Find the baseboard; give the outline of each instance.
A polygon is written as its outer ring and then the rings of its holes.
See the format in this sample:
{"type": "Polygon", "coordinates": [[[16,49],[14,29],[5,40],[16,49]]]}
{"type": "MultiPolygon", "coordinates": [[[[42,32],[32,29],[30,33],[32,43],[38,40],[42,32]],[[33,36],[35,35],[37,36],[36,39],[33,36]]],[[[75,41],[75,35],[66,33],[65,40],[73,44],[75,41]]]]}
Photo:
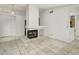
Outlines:
{"type": "Polygon", "coordinates": [[[63,42],[68,43],[72,42],[74,40],[71,40],[67,39],[67,41],[62,39],[58,39],[54,37],[52,36],[54,35],[42,35],[45,37],[49,37],[47,38],[58,40],[63,42]],[[68,40],[69,40],[69,41],[68,42],[68,40]]]}
{"type": "Polygon", "coordinates": [[[14,40],[20,39],[26,36],[17,35],[15,36],[11,36],[7,35],[8,36],[0,36],[0,42],[2,42],[14,40]]]}

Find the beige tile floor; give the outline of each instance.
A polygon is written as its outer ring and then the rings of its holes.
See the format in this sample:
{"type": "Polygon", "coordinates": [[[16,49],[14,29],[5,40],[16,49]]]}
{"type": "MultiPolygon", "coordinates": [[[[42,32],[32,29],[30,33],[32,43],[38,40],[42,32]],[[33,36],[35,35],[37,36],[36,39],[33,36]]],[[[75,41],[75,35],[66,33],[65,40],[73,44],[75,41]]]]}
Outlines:
{"type": "Polygon", "coordinates": [[[14,40],[13,37],[8,38],[10,37],[3,37],[1,38],[0,39],[0,55],[74,55],[75,53],[75,55],[79,54],[79,40],[75,40],[70,43],[68,43],[54,39],[53,39],[46,37],[42,37],[31,39],[27,39],[26,37],[22,37],[16,38],[15,36],[14,40]],[[6,39],[6,41],[2,41],[2,39],[6,39]],[[12,40],[10,40],[11,38],[12,40]]]}

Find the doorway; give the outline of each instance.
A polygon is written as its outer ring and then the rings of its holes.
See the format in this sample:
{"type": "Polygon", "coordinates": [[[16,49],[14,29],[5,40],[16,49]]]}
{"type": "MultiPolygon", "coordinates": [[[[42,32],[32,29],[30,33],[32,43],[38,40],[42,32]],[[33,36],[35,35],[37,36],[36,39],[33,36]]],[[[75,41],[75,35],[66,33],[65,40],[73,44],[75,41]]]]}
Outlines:
{"type": "Polygon", "coordinates": [[[78,40],[79,36],[79,15],[77,15],[76,26],[76,37],[78,40]]]}

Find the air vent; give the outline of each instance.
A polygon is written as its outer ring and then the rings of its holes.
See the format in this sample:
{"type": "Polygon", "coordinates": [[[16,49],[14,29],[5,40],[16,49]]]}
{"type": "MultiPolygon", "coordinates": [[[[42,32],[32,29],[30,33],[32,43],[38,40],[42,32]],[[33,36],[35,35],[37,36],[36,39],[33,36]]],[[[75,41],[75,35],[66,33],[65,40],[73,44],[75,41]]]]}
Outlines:
{"type": "Polygon", "coordinates": [[[50,14],[53,13],[53,9],[52,11],[51,9],[50,14]]]}

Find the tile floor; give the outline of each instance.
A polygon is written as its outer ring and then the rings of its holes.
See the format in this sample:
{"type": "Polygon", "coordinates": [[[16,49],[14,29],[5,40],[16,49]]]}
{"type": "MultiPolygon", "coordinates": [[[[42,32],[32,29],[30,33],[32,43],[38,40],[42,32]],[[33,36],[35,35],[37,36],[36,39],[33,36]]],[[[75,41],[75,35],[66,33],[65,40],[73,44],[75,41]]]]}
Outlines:
{"type": "Polygon", "coordinates": [[[4,38],[0,38],[0,40],[3,39],[7,38],[5,39],[9,41],[0,41],[0,55],[75,55],[79,54],[79,40],[75,40],[70,43],[68,43],[61,41],[53,39],[46,37],[41,37],[33,39],[27,39],[26,37],[16,38],[13,40],[9,40],[7,39],[11,39],[13,38],[2,37],[4,38]]]}

